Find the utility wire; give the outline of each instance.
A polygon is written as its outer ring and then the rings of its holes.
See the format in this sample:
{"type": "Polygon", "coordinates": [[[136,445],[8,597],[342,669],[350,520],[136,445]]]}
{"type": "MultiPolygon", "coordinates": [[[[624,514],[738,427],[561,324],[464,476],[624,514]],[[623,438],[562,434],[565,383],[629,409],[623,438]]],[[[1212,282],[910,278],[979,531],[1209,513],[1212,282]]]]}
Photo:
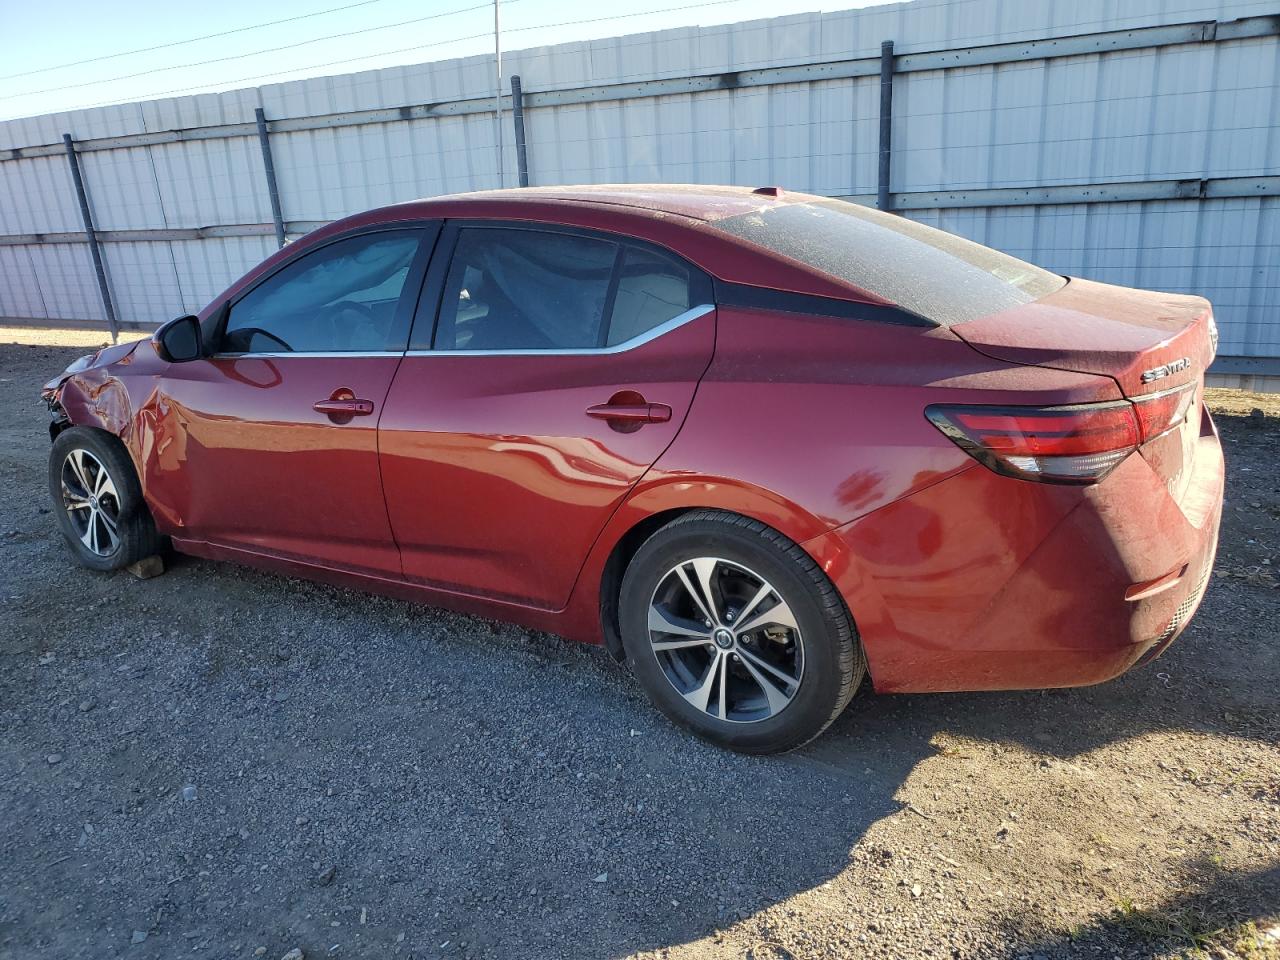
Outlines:
{"type": "MultiPolygon", "coordinates": [[[[348,64],[364,60],[418,51],[465,41],[491,37],[492,31],[457,37],[425,44],[368,54],[362,56],[290,68],[269,73],[218,81],[181,88],[153,92],[69,109],[89,109],[98,107],[130,103],[194,91],[206,90],[211,86],[249,82],[292,73],[348,64]]],[[[544,24],[503,29],[504,34],[523,32],[624,19],[692,9],[721,6],[744,2],[744,0],[706,0],[702,2],[653,10],[544,24]]],[[[508,4],[519,0],[502,0],[508,4]]]]}
{"type": "Polygon", "coordinates": [[[314,17],[366,6],[384,0],[359,0],[357,2],[273,21],[249,25],[220,32],[162,44],[34,69],[13,74],[0,76],[0,80],[5,80],[42,73],[134,55],[193,43],[208,39],[223,37],[239,33],[297,21],[314,17]]]}
{"type": "MultiPolygon", "coordinates": [[[[539,24],[514,28],[504,29],[503,33],[511,33],[609,21],[694,9],[726,5],[735,3],[744,2],[744,0],[709,0],[709,2],[693,3],[653,10],[649,10],[630,13],[544,24],[539,24]]],[[[517,0],[503,0],[509,3],[517,0]]]]}
{"type": "MultiPolygon", "coordinates": [[[[275,47],[200,61],[153,68],[128,74],[14,94],[0,95],[0,100],[7,100],[99,85],[173,70],[204,66],[247,58],[263,54],[279,52],[329,40],[354,36],[377,31],[421,23],[463,13],[490,8],[490,2],[403,21],[328,35],[275,47]]],[[[520,0],[505,0],[509,4],[520,0]]]]}

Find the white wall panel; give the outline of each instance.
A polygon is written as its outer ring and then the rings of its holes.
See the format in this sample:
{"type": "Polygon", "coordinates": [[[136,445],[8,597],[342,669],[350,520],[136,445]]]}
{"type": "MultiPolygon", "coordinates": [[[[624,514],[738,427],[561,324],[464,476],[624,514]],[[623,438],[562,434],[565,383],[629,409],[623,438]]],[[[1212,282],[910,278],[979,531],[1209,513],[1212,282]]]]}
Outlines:
{"type": "Polygon", "coordinates": [[[117,314],[137,322],[160,323],[185,312],[169,241],[156,242],[110,243],[102,245],[105,266],[112,282],[111,287],[117,314]]]}
{"type": "Polygon", "coordinates": [[[87,152],[79,155],[79,162],[96,229],[101,231],[146,229],[166,225],[156,177],[146,146],[127,149],[87,152]]]}
{"type": "Polygon", "coordinates": [[[66,156],[58,155],[9,161],[0,166],[0,233],[7,234],[81,231],[82,221],[74,185],[66,156]]]}
{"type": "Polygon", "coordinates": [[[210,225],[263,223],[271,220],[270,202],[264,187],[264,169],[260,147],[256,138],[236,138],[147,146],[163,212],[163,225],[169,228],[190,228],[210,225]]]}
{"type": "Polygon", "coordinates": [[[46,309],[42,293],[39,288],[39,276],[31,261],[31,248],[27,246],[0,246],[0,276],[5,280],[0,285],[0,316],[18,318],[48,319],[49,315],[46,309]]]}
{"type": "Polygon", "coordinates": [[[27,251],[49,317],[107,322],[99,294],[87,244],[49,244],[38,246],[26,246],[19,248],[27,251]]]}
{"type": "MultiPolygon", "coordinates": [[[[1280,174],[1280,42],[1268,37],[896,75],[892,190],[903,192],[1280,174]]],[[[532,183],[643,182],[771,184],[831,195],[871,195],[876,189],[879,80],[870,77],[530,109],[525,116],[532,183]]],[[[890,38],[898,54],[1165,24],[1275,14],[1274,0],[1027,0],[915,0],[909,3],[657,32],[509,51],[503,59],[528,92],[871,56],[890,38]]],[[[1226,353],[1280,355],[1280,199],[1258,198],[921,211],[914,216],[1059,270],[1117,283],[1202,293],[1214,299],[1226,353]]],[[[494,119],[483,114],[270,135],[285,220],[324,221],[387,203],[498,186],[494,119]]],[[[80,139],[251,122],[259,105],[270,120],[492,96],[492,59],[480,56],[0,122],[0,148],[59,143],[65,131],[80,139]]],[[[80,157],[99,230],[180,229],[271,221],[262,160],[256,136],[85,152],[80,157]]],[[[270,236],[102,244],[123,321],[152,322],[199,307],[275,248],[270,236]]],[[[89,320],[103,315],[86,246],[0,246],[0,314],[89,320]]],[[[0,234],[79,232],[80,216],[65,157],[0,160],[0,234]]],[[[506,115],[505,182],[515,183],[515,148],[506,115]]]]}
{"type": "Polygon", "coordinates": [[[208,304],[227,287],[276,250],[274,237],[238,237],[211,239],[196,241],[174,241],[168,244],[182,296],[181,304],[175,304],[177,309],[168,309],[162,319],[167,319],[185,312],[195,313],[208,304]]]}

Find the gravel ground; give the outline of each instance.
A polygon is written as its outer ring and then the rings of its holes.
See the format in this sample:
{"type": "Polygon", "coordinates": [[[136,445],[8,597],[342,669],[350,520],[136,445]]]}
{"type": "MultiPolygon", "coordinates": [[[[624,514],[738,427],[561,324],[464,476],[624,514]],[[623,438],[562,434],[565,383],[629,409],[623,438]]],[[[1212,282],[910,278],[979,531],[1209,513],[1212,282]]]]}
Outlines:
{"type": "Polygon", "coordinates": [[[1280,398],[1215,393],[1231,473],[1217,574],[1199,618],[1161,661],[1108,684],[1081,690],[974,695],[876,696],[865,689],[831,730],[807,750],[762,760],[724,753],[677,732],[649,707],[636,683],[602,651],[476,619],[203,561],[175,558],[160,579],[94,574],[71,565],[45,505],[46,428],[36,389],[100,335],[0,329],[0,529],[0,957],[280,957],[297,947],[308,957],[951,957],[1153,957],[1207,950],[1212,956],[1280,957],[1280,740],[1276,565],[1280,565],[1280,398]]]}

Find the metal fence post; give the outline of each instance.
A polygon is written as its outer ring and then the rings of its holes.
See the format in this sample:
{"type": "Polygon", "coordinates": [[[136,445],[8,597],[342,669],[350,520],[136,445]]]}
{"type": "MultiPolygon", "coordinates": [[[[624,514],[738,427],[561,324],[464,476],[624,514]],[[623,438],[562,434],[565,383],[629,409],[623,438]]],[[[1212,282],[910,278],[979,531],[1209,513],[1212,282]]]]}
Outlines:
{"type": "Polygon", "coordinates": [[[514,129],[517,158],[519,184],[522,188],[529,186],[524,115],[521,80],[519,76],[513,74],[510,79],[511,88],[514,129]]]}
{"type": "Polygon", "coordinates": [[[258,137],[262,154],[272,214],[278,246],[283,247],[286,242],[286,236],[272,154],[270,146],[264,110],[259,106],[255,111],[258,137]]]}
{"type": "Polygon", "coordinates": [[[113,343],[118,341],[119,328],[113,302],[111,296],[80,168],[72,137],[69,133],[64,133],[63,141],[78,198],[84,230],[90,250],[102,301],[107,318],[113,343]]]}
{"type": "Polygon", "coordinates": [[[893,206],[890,181],[891,175],[892,94],[894,63],[894,41],[888,40],[881,43],[880,72],[879,149],[877,205],[878,209],[892,212],[893,206]]]}

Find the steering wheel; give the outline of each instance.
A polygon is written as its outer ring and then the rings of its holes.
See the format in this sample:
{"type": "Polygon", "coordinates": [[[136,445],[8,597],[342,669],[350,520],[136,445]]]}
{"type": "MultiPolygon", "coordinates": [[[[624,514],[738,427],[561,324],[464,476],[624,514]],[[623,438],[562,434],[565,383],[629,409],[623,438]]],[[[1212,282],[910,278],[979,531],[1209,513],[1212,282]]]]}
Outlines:
{"type": "Polygon", "coordinates": [[[322,307],[316,319],[327,323],[330,342],[337,344],[343,344],[350,350],[364,340],[372,341],[378,337],[378,319],[372,308],[367,304],[356,300],[345,299],[322,307]],[[339,323],[341,312],[351,310],[361,315],[361,319],[355,322],[339,323]]]}
{"type": "MultiPolygon", "coordinates": [[[[294,348],[279,336],[259,327],[245,327],[231,331],[231,335],[248,347],[256,336],[262,336],[279,344],[287,352],[294,352],[294,348]]],[[[253,352],[246,349],[244,352],[253,352]]]]}

